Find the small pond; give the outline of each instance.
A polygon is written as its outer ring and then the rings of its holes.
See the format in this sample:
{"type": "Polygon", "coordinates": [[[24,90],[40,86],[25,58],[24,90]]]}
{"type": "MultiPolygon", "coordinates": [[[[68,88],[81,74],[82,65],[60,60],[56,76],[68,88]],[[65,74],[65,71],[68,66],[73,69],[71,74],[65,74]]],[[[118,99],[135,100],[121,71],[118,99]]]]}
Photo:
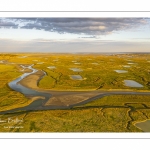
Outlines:
{"type": "Polygon", "coordinates": [[[150,120],[144,120],[146,121],[136,123],[135,126],[141,129],[142,131],[146,132],[150,132],[150,120]]]}
{"type": "Polygon", "coordinates": [[[114,70],[115,72],[120,73],[127,73],[129,71],[123,70],[114,70]]]}
{"type": "Polygon", "coordinates": [[[143,85],[133,80],[124,80],[125,86],[134,87],[143,87],[143,85]]]}
{"type": "Polygon", "coordinates": [[[69,69],[75,72],[80,72],[84,70],[77,68],[76,68],[71,68],[69,69]]]}
{"type": "Polygon", "coordinates": [[[57,67],[53,66],[50,66],[46,68],[52,69],[55,69],[57,67]]]}
{"type": "Polygon", "coordinates": [[[70,75],[71,79],[76,80],[82,80],[83,78],[79,75],[70,75]]]}
{"type": "Polygon", "coordinates": [[[128,65],[123,65],[123,67],[128,68],[132,67],[128,65]]]}

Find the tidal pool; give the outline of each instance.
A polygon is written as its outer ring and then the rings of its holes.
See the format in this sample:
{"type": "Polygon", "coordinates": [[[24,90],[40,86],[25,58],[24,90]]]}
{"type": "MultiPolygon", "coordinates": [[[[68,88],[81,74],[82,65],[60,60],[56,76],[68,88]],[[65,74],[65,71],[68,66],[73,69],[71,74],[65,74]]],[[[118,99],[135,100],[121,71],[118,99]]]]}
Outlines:
{"type": "Polygon", "coordinates": [[[150,120],[144,120],[146,121],[136,123],[135,126],[141,129],[142,131],[146,132],[150,132],[150,120]]]}
{"type": "Polygon", "coordinates": [[[52,69],[55,69],[57,67],[53,66],[50,66],[46,68],[52,69]]]}
{"type": "Polygon", "coordinates": [[[114,70],[115,72],[120,73],[127,73],[129,71],[123,70],[114,70]]]}
{"type": "Polygon", "coordinates": [[[123,65],[123,67],[128,68],[132,67],[128,65],[123,65]]]}
{"type": "Polygon", "coordinates": [[[134,87],[143,87],[143,85],[133,80],[124,80],[125,86],[134,87]]]}
{"type": "Polygon", "coordinates": [[[79,75],[70,75],[71,79],[76,80],[82,80],[83,78],[79,75]]]}
{"type": "Polygon", "coordinates": [[[71,68],[69,69],[75,72],[80,72],[84,70],[77,68],[76,68],[71,68]]]}

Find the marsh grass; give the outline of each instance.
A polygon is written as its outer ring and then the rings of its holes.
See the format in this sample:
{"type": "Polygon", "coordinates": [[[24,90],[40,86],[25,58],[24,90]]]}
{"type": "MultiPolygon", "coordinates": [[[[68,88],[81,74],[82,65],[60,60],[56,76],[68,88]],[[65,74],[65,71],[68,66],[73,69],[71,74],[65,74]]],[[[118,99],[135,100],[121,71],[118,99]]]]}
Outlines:
{"type": "Polygon", "coordinates": [[[46,62],[44,64],[36,65],[35,64],[35,68],[45,70],[43,71],[47,72],[48,77],[45,77],[40,81],[39,86],[42,88],[47,88],[59,90],[64,89],[70,90],[77,89],[125,89],[148,90],[150,89],[149,80],[149,73],[150,67],[147,61],[145,61],[145,60],[150,58],[150,55],[140,55],[140,57],[139,58],[137,54],[132,58],[134,62],[138,63],[135,65],[133,65],[129,68],[125,69],[129,72],[125,74],[119,74],[113,71],[116,70],[122,70],[124,69],[123,65],[127,65],[127,57],[126,55],[122,56],[124,58],[119,58],[116,56],[110,56],[96,55],[98,56],[90,55],[75,55],[75,56],[70,54],[68,57],[64,56],[65,55],[60,55],[47,56],[46,62]],[[128,87],[123,84],[123,80],[135,80],[145,86],[141,88],[138,88],[128,87]],[[73,74],[82,76],[84,80],[79,81],[75,81],[69,78],[69,76],[73,74]],[[70,68],[81,68],[84,70],[81,72],[75,72],[69,69],[70,68]],[[80,65],[76,65],[71,61],[77,60],[76,56],[77,58],[78,56],[78,62],[82,63],[80,65]],[[51,65],[52,66],[56,66],[56,69],[51,70],[51,71],[46,68],[51,65]],[[58,58],[59,56],[59,58],[58,62],[54,62],[52,61],[58,58]],[[100,65],[95,65],[91,63],[97,62],[100,65]],[[55,82],[55,79],[57,79],[57,82],[55,82]],[[50,83],[47,86],[46,83],[50,83]],[[109,60],[113,59],[113,61],[109,60]],[[87,69],[90,68],[92,69],[87,69]]]}
{"type": "Polygon", "coordinates": [[[82,106],[67,110],[50,110],[22,112],[11,114],[1,115],[0,118],[5,119],[9,117],[15,118],[16,117],[20,118],[24,118],[24,122],[20,124],[24,127],[20,129],[12,129],[14,130],[7,129],[7,130],[3,128],[4,124],[0,124],[0,131],[23,132],[141,132],[141,130],[135,127],[133,123],[147,119],[146,118],[145,113],[150,119],[150,110],[142,106],[142,104],[149,106],[150,104],[149,100],[149,96],[125,95],[114,95],[112,96],[108,96],[94,101],[82,106]],[[131,108],[127,106],[131,106],[134,108],[129,116],[129,113],[131,110],[131,108]],[[128,124],[131,121],[129,128],[127,128],[128,124]]]}
{"type": "MultiPolygon", "coordinates": [[[[145,90],[149,91],[150,87],[149,82],[150,82],[149,78],[150,68],[149,64],[146,59],[150,60],[150,55],[133,55],[132,61],[138,64],[125,69],[129,72],[125,74],[119,74],[113,71],[116,70],[124,70],[123,65],[127,65],[127,61],[128,55],[114,55],[107,56],[103,55],[75,55],[53,54],[49,55],[45,54],[17,54],[11,55],[7,54],[3,55],[1,53],[0,59],[15,63],[17,64],[0,64],[0,111],[21,107],[27,105],[31,102],[21,94],[10,89],[6,84],[23,74],[19,71],[18,64],[34,64],[36,69],[44,70],[47,74],[39,83],[39,88],[69,90],[82,89],[97,89],[101,90],[120,89],[139,90],[138,88],[132,88],[124,86],[122,81],[127,79],[130,80],[134,80],[144,85],[140,90],[145,90]],[[77,81],[71,80],[68,76],[72,74],[80,75],[87,80],[77,81]],[[71,70],[68,68],[83,68],[83,71],[78,73],[71,70]],[[56,66],[56,69],[52,70],[48,69],[47,66],[56,66]],[[75,60],[82,64],[76,65],[71,61],[75,60]],[[46,62],[43,64],[35,64],[38,62],[46,62]],[[25,55],[29,56],[25,58],[19,58],[25,55]],[[91,64],[96,61],[99,65],[91,64]],[[39,60],[36,62],[32,61],[34,60],[39,60]],[[54,62],[56,59],[59,61],[54,62]]],[[[8,125],[18,126],[20,125],[24,128],[3,128],[9,124],[5,123],[0,123],[0,131],[3,132],[141,132],[141,130],[135,127],[134,123],[150,117],[150,100],[149,96],[131,95],[114,95],[112,96],[108,96],[94,101],[82,106],[66,110],[54,110],[19,112],[10,114],[0,115],[0,119],[7,119],[8,117],[17,118],[23,118],[23,123],[14,124],[14,122],[8,125]]]]}
{"type": "Polygon", "coordinates": [[[0,64],[0,80],[1,78],[0,83],[0,111],[7,110],[24,106],[28,105],[30,102],[25,96],[20,93],[16,92],[9,88],[8,83],[10,82],[22,74],[23,73],[18,72],[18,71],[15,66],[11,65],[0,64]]]}

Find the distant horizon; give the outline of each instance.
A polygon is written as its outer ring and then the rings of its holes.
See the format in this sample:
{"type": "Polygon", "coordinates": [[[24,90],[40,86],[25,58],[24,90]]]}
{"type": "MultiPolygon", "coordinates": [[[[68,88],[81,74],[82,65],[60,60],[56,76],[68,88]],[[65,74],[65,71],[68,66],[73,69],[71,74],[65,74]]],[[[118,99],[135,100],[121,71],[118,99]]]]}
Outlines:
{"type": "Polygon", "coordinates": [[[90,53],[115,53],[146,52],[150,52],[150,18],[0,18],[0,52],[6,52],[10,53],[14,52],[19,53],[29,52],[36,53],[44,52],[45,53],[90,53]]]}
{"type": "Polygon", "coordinates": [[[108,52],[35,52],[37,53],[33,52],[0,52],[0,54],[150,54],[150,52],[110,52],[112,53],[108,52]]]}

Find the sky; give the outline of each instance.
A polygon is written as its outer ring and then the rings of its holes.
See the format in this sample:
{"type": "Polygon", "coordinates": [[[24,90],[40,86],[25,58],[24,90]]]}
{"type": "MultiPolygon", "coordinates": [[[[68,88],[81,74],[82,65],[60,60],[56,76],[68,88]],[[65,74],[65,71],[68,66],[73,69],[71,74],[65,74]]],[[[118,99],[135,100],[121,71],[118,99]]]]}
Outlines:
{"type": "Polygon", "coordinates": [[[42,52],[71,53],[86,52],[90,53],[95,52],[105,53],[122,52],[150,52],[150,18],[114,18],[109,18],[0,18],[0,52],[22,52],[20,53],[29,52],[42,52]]]}

